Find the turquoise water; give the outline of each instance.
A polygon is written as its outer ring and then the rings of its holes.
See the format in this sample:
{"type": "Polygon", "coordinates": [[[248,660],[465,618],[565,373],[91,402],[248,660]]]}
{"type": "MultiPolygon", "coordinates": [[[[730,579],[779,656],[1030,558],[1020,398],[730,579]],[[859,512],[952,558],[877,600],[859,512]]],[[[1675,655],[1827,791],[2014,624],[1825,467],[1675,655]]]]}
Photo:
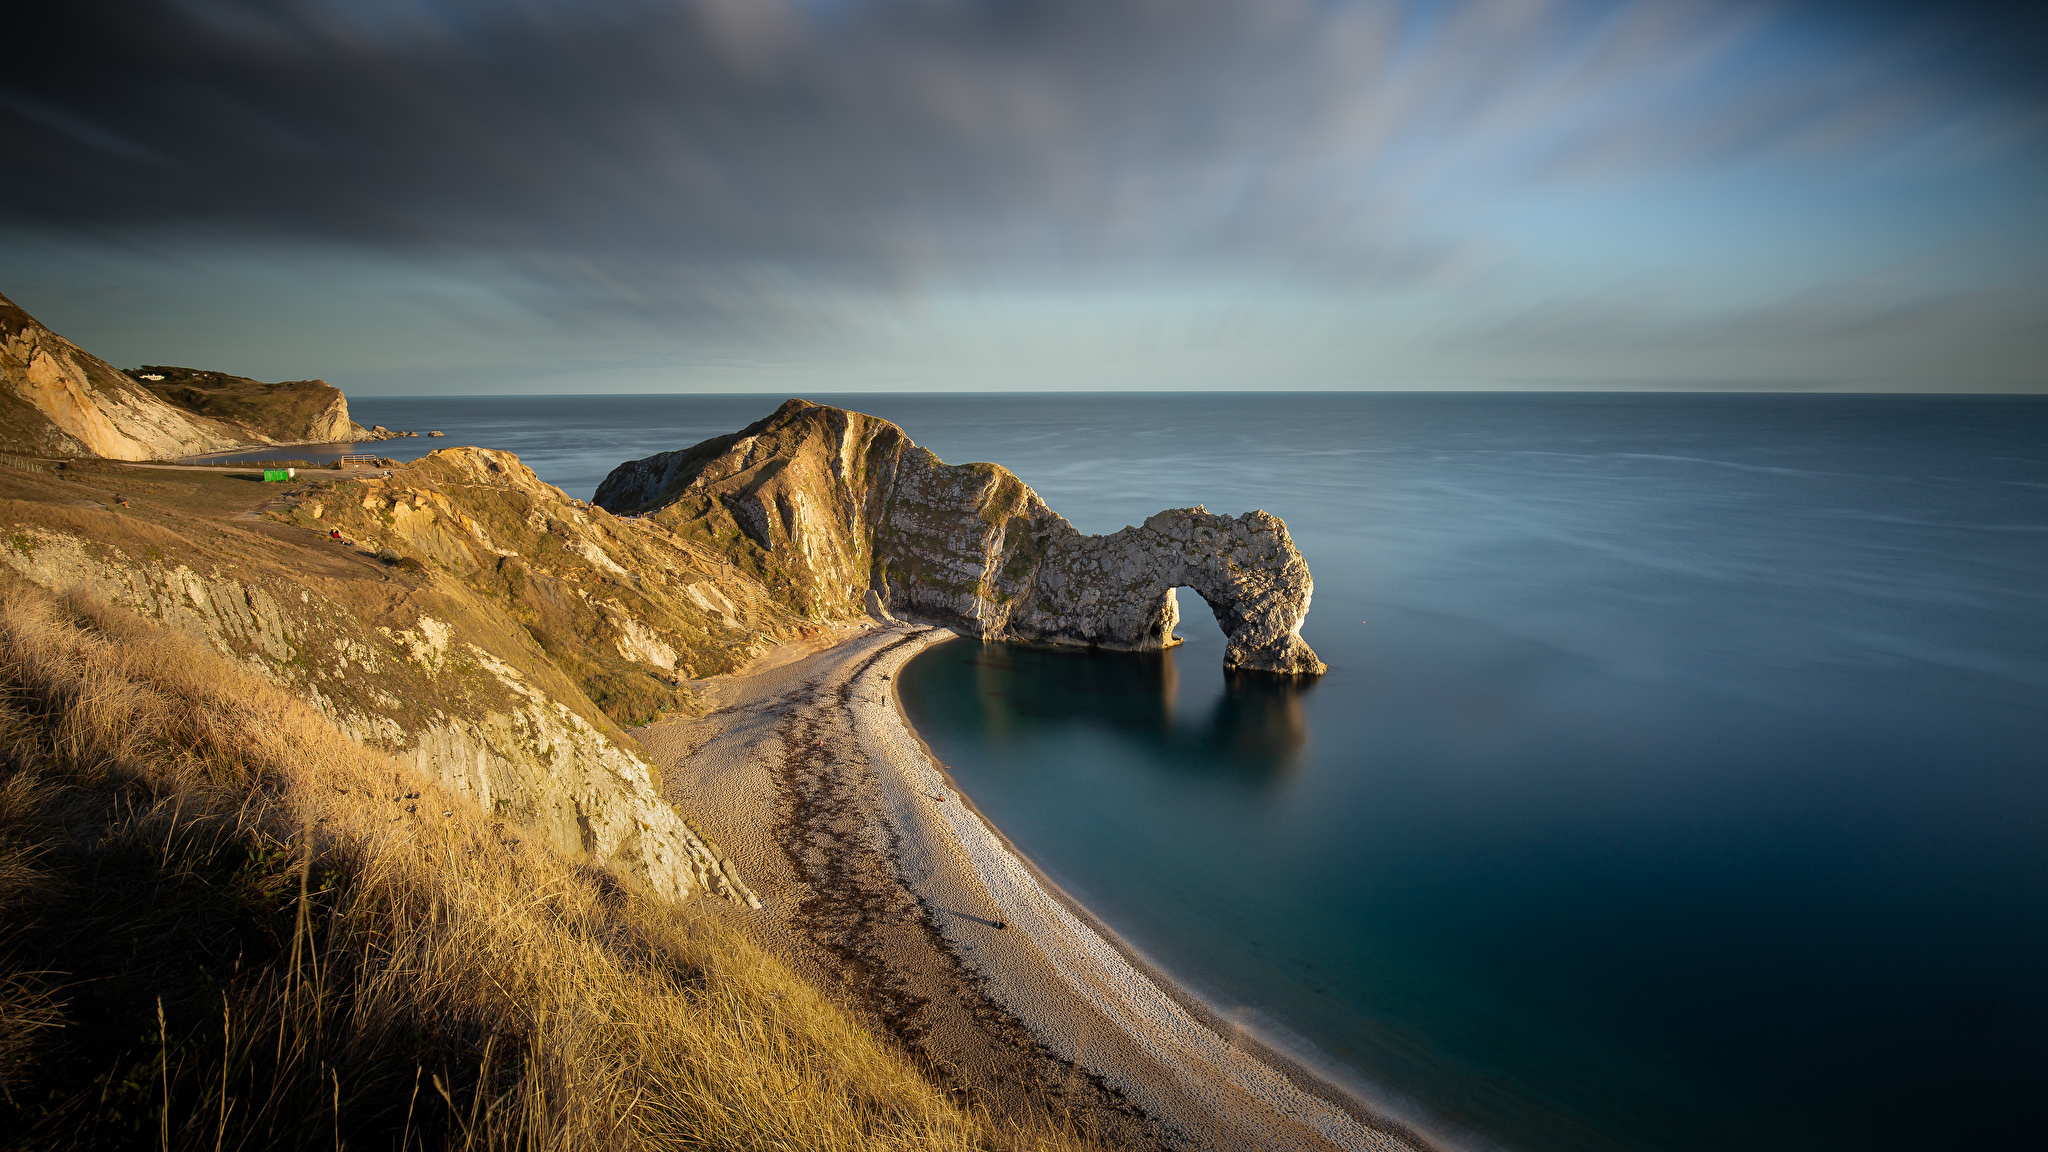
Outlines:
{"type": "MultiPolygon", "coordinates": [[[[1182,594],[1184,646],[1165,656],[1051,653],[957,641],[920,656],[900,680],[913,720],[979,807],[1046,870],[1146,952],[1230,1013],[1308,1039],[1329,1058],[1470,1139],[1522,1150],[2036,1148],[2048,1073],[2048,432],[2042,400],[1783,396],[817,396],[893,419],[947,460],[1003,462],[1086,532],[1111,531],[1169,505],[1271,511],[1287,520],[1318,581],[1306,635],[1333,671],[1304,688],[1221,674],[1221,639],[1196,598],[1182,594]]],[[[733,430],[773,409],[768,396],[353,400],[359,419],[451,435],[378,447],[418,452],[465,440],[518,451],[548,479],[585,498],[614,463],[733,430]]]]}

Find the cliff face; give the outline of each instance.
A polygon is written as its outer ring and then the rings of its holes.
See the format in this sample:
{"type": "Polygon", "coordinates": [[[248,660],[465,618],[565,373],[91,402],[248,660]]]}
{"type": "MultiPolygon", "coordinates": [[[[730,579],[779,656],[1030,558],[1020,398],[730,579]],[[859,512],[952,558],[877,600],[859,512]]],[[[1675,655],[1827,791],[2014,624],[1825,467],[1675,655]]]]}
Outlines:
{"type": "MultiPolygon", "coordinates": [[[[201,637],[212,647],[304,697],[349,735],[412,761],[494,815],[576,858],[619,872],[672,899],[707,890],[747,904],[757,902],[722,855],[661,798],[655,768],[598,697],[687,708],[690,699],[658,665],[677,657],[681,622],[633,595],[619,562],[653,560],[658,547],[607,535],[610,516],[589,512],[502,454],[459,450],[428,466],[412,484],[338,484],[302,491],[298,506],[249,515],[270,492],[223,474],[146,472],[98,462],[48,474],[0,468],[0,567],[53,590],[81,590],[201,637]],[[353,546],[301,526],[347,524],[353,546]],[[497,517],[514,507],[540,527],[513,529],[497,517]]],[[[734,614],[718,657],[733,664],[804,627],[737,579],[678,549],[668,559],[679,583],[734,614]]]]}
{"type": "Polygon", "coordinates": [[[91,457],[138,460],[193,454],[235,448],[243,441],[234,429],[166,403],[136,381],[44,327],[22,309],[0,295],[0,451],[37,456],[91,457]]]}
{"type": "Polygon", "coordinates": [[[191,414],[211,420],[247,441],[262,444],[345,442],[370,437],[351,420],[344,393],[321,379],[267,383],[222,373],[167,366],[143,366],[127,374],[160,399],[191,414]]]}
{"type": "Polygon", "coordinates": [[[947,465],[885,420],[793,399],[768,418],[730,436],[621,465],[600,485],[594,502],[620,515],[640,515],[672,531],[699,526],[721,540],[748,545],[746,563],[793,606],[816,618],[850,615],[871,607],[943,620],[984,638],[1133,650],[1157,649],[1169,645],[1178,615],[1171,589],[1189,586],[1210,606],[1227,638],[1226,667],[1295,675],[1318,675],[1326,668],[1298,634],[1313,592],[1311,575],[1279,519],[1258,511],[1231,518],[1197,508],[1164,511],[1138,526],[1105,536],[1084,536],[1006,469],[990,464],[947,465]]]}
{"type": "Polygon", "coordinates": [[[141,460],[175,457],[278,443],[335,442],[369,437],[351,421],[343,393],[321,380],[270,384],[219,373],[171,367],[145,367],[130,376],[50,331],[5,297],[0,297],[0,451],[25,455],[141,460]]]}
{"type": "Polygon", "coordinates": [[[47,329],[22,309],[0,295],[0,452],[42,457],[95,457],[127,461],[169,458],[273,444],[380,439],[352,423],[343,392],[320,380],[266,383],[221,373],[155,365],[124,373],[47,329]]]}

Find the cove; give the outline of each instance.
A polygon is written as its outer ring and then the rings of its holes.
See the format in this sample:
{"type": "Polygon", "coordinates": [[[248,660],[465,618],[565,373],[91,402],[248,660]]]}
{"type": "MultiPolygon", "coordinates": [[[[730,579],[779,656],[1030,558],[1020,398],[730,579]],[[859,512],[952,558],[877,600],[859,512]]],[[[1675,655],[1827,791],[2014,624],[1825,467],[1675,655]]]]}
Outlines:
{"type": "MultiPolygon", "coordinates": [[[[1169,500],[1174,477],[1191,478],[1213,508],[1279,507],[1316,576],[1316,602],[1304,632],[1331,668],[1319,681],[1225,675],[1220,632],[1184,591],[1179,647],[1147,656],[951,641],[911,662],[899,686],[910,720],[977,807],[1052,879],[1227,1017],[1311,1044],[1323,1060],[1399,1102],[1452,1145],[1530,1150],[2028,1148],[2036,1135],[2026,1104],[2047,1084],[2041,964],[2048,959],[2041,605],[2034,577],[2044,556],[2040,405],[1520,397],[1315,401],[1321,427],[1194,400],[1172,422],[1171,461],[1122,502],[1169,500]],[[1270,499],[1275,471],[1207,477],[1194,458],[1260,458],[1242,445],[1267,433],[1291,452],[1293,493],[1270,499]]],[[[1028,480],[1072,469],[1061,507],[1090,511],[1080,476],[1135,474],[1127,458],[1039,446],[1040,460],[999,453],[1028,480]]]]}

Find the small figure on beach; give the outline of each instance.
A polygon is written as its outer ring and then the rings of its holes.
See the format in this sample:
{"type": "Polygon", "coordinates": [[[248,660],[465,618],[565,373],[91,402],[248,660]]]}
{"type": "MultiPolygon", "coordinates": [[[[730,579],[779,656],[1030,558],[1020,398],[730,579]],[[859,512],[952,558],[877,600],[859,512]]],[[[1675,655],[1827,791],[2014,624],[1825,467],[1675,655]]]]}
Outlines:
{"type": "Polygon", "coordinates": [[[1008,927],[1006,921],[999,919],[994,922],[994,927],[998,930],[1004,930],[1008,927]]]}

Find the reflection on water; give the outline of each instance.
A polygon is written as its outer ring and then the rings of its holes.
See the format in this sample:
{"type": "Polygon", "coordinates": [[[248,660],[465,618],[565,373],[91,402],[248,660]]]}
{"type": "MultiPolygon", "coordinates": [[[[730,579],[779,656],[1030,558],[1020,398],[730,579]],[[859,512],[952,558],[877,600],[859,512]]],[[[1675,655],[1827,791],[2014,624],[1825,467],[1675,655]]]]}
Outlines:
{"type": "Polygon", "coordinates": [[[1306,749],[1310,734],[1302,700],[1319,681],[1306,681],[1254,672],[1225,671],[1226,693],[1216,702],[1207,728],[1213,747],[1241,763],[1271,762],[1277,767],[1292,766],[1306,749]]]}
{"type": "Polygon", "coordinates": [[[1223,688],[1206,701],[1184,703],[1175,652],[1084,652],[999,643],[949,645],[937,659],[951,668],[934,679],[935,705],[947,709],[970,706],[978,712],[981,729],[993,742],[1016,744],[1052,738],[1060,727],[1096,728],[1112,733],[1162,769],[1176,773],[1233,772],[1251,779],[1282,774],[1298,764],[1309,743],[1309,726],[1302,702],[1315,683],[1251,672],[1223,672],[1223,688]]]}

